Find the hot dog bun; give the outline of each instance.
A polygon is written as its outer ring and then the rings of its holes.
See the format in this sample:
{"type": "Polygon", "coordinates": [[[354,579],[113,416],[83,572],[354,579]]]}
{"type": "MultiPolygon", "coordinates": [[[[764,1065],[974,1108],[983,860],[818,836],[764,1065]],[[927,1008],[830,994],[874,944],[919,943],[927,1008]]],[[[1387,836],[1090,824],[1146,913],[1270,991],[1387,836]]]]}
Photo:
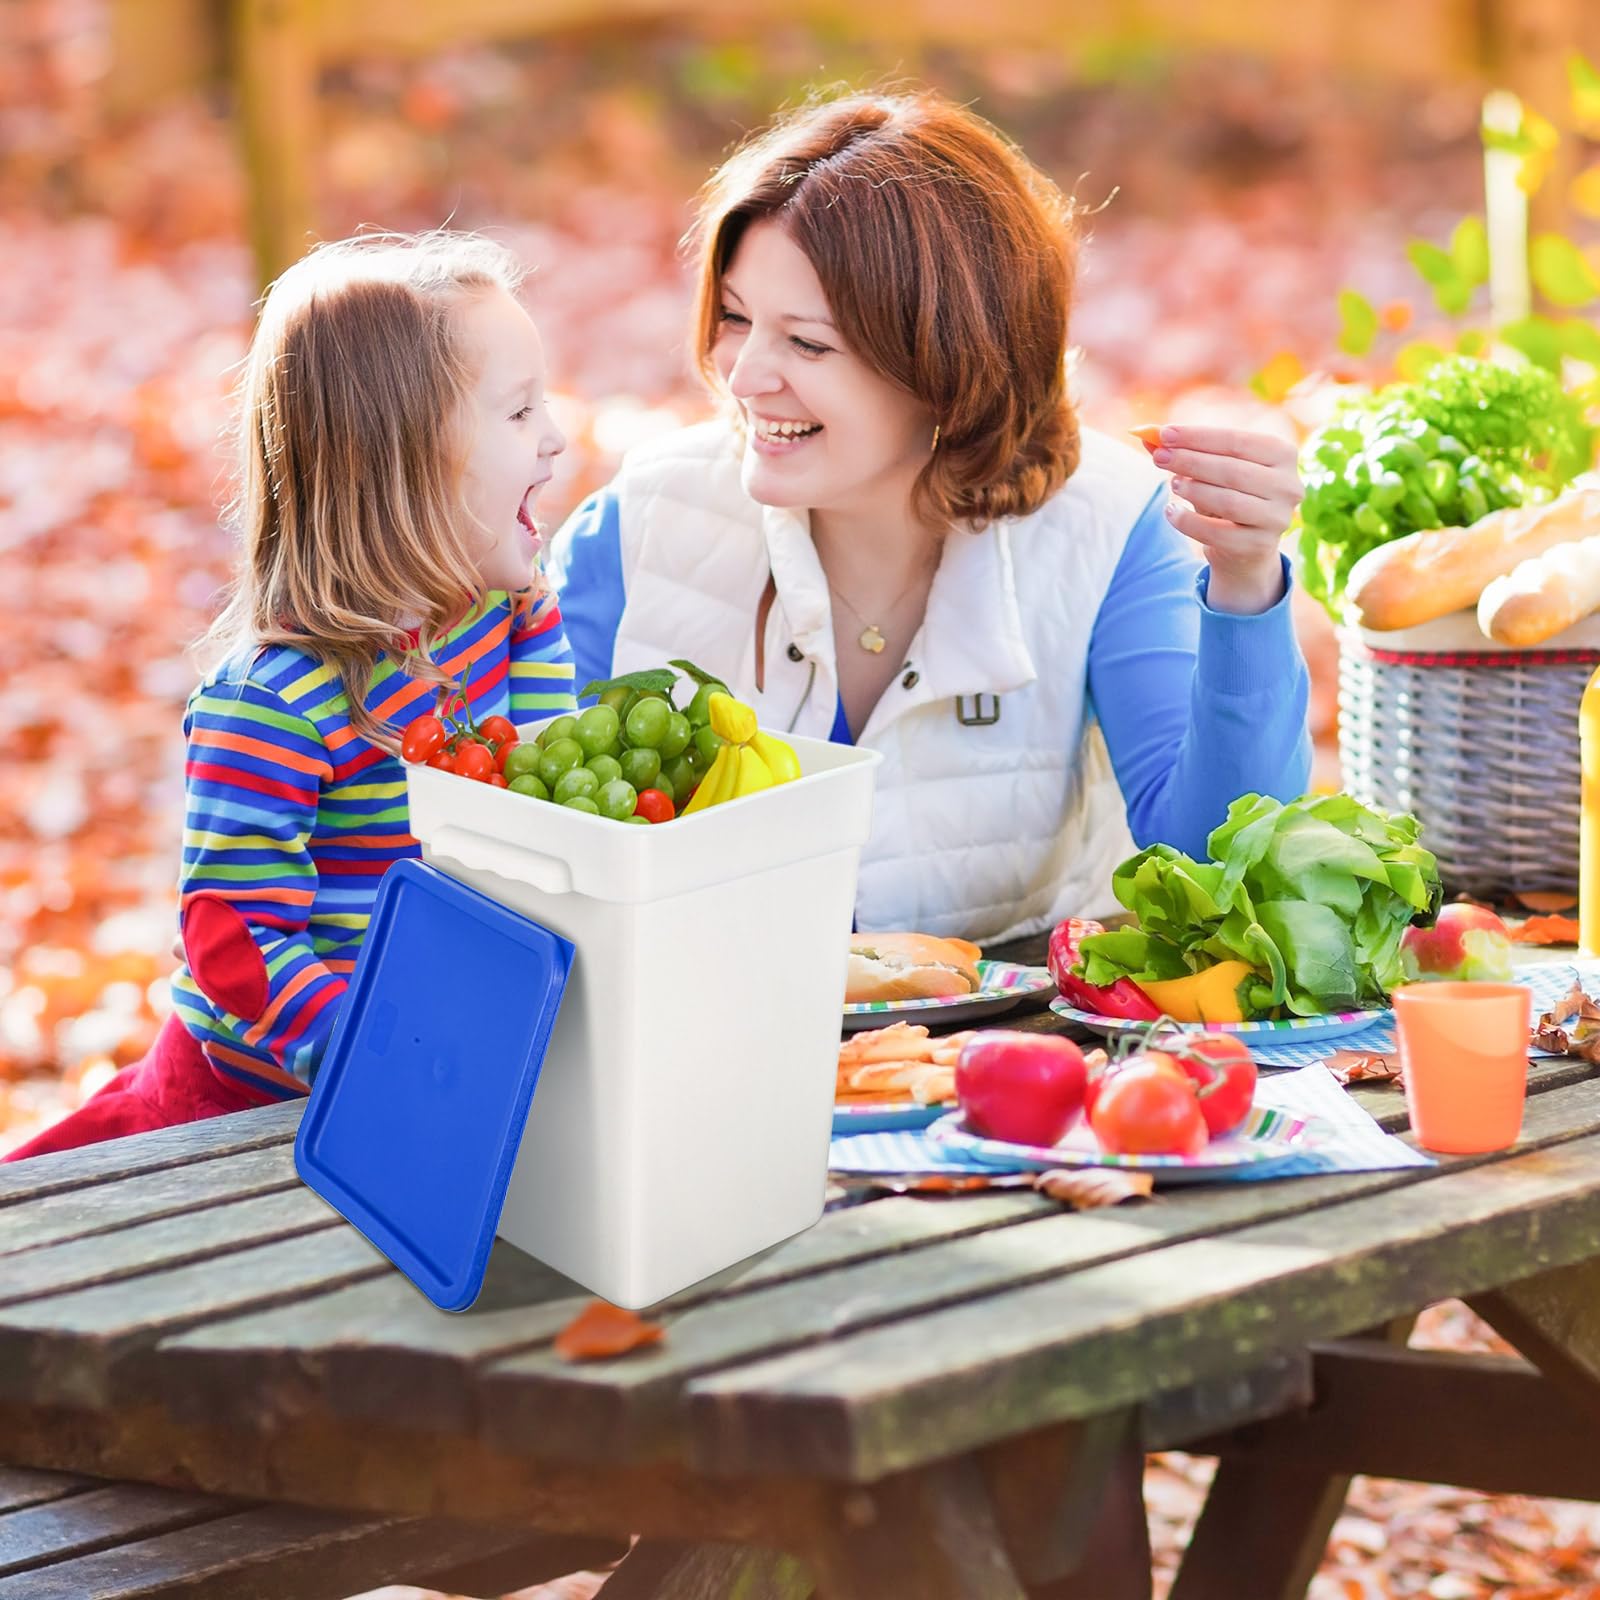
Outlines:
{"type": "Polygon", "coordinates": [[[1467,527],[1431,529],[1411,534],[1366,553],[1353,567],[1346,591],[1357,623],[1365,628],[1387,631],[1411,627],[1476,604],[1487,586],[1525,562],[1559,545],[1600,530],[1600,488],[1572,489],[1546,504],[1509,508],[1491,513],[1467,527]]]}
{"type": "Polygon", "coordinates": [[[1519,565],[1511,574],[1495,579],[1483,592],[1478,609],[1479,626],[1488,637],[1513,648],[1528,648],[1544,642],[1600,608],[1600,523],[1594,535],[1558,546],[1519,565]]]}
{"type": "Polygon", "coordinates": [[[979,947],[969,941],[905,932],[851,934],[845,1003],[925,998],[973,993],[981,986],[976,964],[981,954],[979,947]]]}

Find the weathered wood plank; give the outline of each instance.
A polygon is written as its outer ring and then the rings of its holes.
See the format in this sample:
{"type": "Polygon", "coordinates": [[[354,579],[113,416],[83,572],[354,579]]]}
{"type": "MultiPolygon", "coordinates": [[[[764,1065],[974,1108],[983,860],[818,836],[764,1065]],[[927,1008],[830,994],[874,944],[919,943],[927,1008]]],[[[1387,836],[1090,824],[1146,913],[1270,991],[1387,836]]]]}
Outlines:
{"type": "Polygon", "coordinates": [[[806,1600],[815,1593],[812,1581],[803,1563],[787,1553],[723,1544],[693,1544],[680,1540],[650,1540],[637,1544],[604,1586],[610,1600],[806,1600]]]}
{"type": "MultiPolygon", "coordinates": [[[[1298,1457],[1246,1458],[1230,1454],[1220,1461],[1182,1562],[1174,1591],[1179,1600],[1220,1600],[1233,1594],[1240,1571],[1249,1571],[1258,1600],[1301,1600],[1324,1554],[1332,1529],[1348,1497],[1351,1475],[1298,1457]],[[1274,1508],[1270,1517],[1260,1515],[1265,1503],[1274,1508]]],[[[1416,1321],[1408,1315],[1377,1329],[1364,1331],[1367,1342],[1377,1348],[1404,1348],[1416,1321]]]]}
{"type": "Polygon", "coordinates": [[[0,1258],[0,1306],[99,1284],[108,1284],[279,1239],[305,1237],[323,1229],[349,1227],[313,1190],[298,1184],[251,1198],[32,1250],[0,1258]]]}
{"type": "Polygon", "coordinates": [[[1142,1469],[1138,1413],[1131,1408],[1082,1421],[1060,1425],[979,1452],[980,1468],[1006,1550],[1019,1577],[1029,1584],[1045,1584],[1073,1573],[1081,1563],[1097,1522],[1104,1516],[1107,1487],[1119,1470],[1132,1471],[1135,1458],[1142,1469]]]}
{"type": "MultiPolygon", "coordinates": [[[[453,1522],[363,1518],[292,1507],[250,1507],[220,1515],[213,1510],[181,1529],[120,1539],[109,1547],[0,1574],[0,1600],[131,1600],[159,1596],[164,1600],[334,1600],[387,1583],[433,1575],[448,1576],[453,1568],[505,1577],[513,1573],[512,1588],[615,1557],[620,1546],[609,1541],[532,1538],[524,1531],[453,1522]]],[[[194,1497],[176,1496],[198,1508],[208,1503],[194,1497]]],[[[114,1491],[131,1497],[133,1489],[114,1491]]]]}
{"type": "Polygon", "coordinates": [[[1600,1417],[1600,1259],[1525,1279],[1470,1299],[1473,1310],[1568,1395],[1568,1403],[1587,1415],[1592,1426],[1600,1417]]]}
{"type": "Polygon", "coordinates": [[[1424,1482],[1447,1483],[1488,1493],[1600,1500],[1600,1456],[1595,1455],[1593,1421],[1575,1408],[1560,1386],[1520,1359],[1490,1355],[1393,1348],[1365,1340],[1313,1347],[1317,1403],[1309,1410],[1196,1442],[1193,1449],[1263,1466],[1267,1480],[1284,1461],[1346,1477],[1359,1473],[1424,1482]]]}
{"type": "MultiPolygon", "coordinates": [[[[81,1149],[0,1164],[0,1208],[62,1191],[81,1188],[138,1173],[152,1172],[252,1149],[292,1141],[305,1106],[302,1100],[190,1123],[152,1133],[111,1140],[81,1149]]],[[[0,1212],[0,1237],[4,1236],[5,1220],[0,1212]]]]}
{"type": "MultiPolygon", "coordinates": [[[[1170,1195],[1154,1206],[1056,1215],[879,1261],[692,1307],[673,1319],[665,1342],[622,1362],[577,1369],[546,1347],[497,1360],[481,1377],[487,1434],[504,1444],[537,1437],[551,1451],[588,1455],[638,1455],[670,1447],[682,1428],[683,1385],[699,1375],[787,1348],[836,1339],[860,1329],[929,1312],[1174,1244],[1301,1213],[1322,1205],[1436,1180],[1435,1169],[1413,1168],[1381,1173],[1217,1186],[1170,1195]]],[[[1586,1083],[1530,1104],[1524,1148],[1573,1136],[1575,1128],[1600,1132],[1600,1082],[1586,1083]]]]}
{"type": "MultiPolygon", "coordinates": [[[[504,1249],[496,1250],[480,1305],[461,1317],[442,1318],[398,1276],[225,1323],[209,1323],[162,1343],[140,1369],[170,1405],[246,1420],[318,1403],[337,1415],[385,1417],[396,1392],[405,1392],[414,1422],[443,1430],[470,1427],[481,1411],[490,1435],[508,1446],[596,1458],[679,1448],[683,1384],[702,1371],[957,1299],[1169,1243],[1428,1178],[1430,1168],[1216,1188],[1175,1196],[1147,1209],[1071,1216],[1030,1198],[991,1196],[941,1202],[893,1200],[839,1212],[727,1279],[700,1286],[669,1303],[670,1333],[662,1349],[588,1369],[554,1359],[546,1342],[574,1313],[582,1296],[556,1275],[504,1249]],[[1045,1235],[1022,1240],[1016,1227],[980,1226],[1025,1218],[1045,1235]],[[482,1363],[532,1344],[536,1348],[479,1373],[482,1363]],[[809,1275],[801,1270],[833,1261],[841,1265],[809,1275]]],[[[1599,1083],[1530,1109],[1528,1140],[1555,1139],[1575,1126],[1600,1127],[1599,1083]]]]}
{"type": "Polygon", "coordinates": [[[1220,1468],[1171,1590],[1168,1600],[1239,1600],[1239,1573],[1250,1572],[1250,1600],[1302,1600],[1331,1526],[1341,1512],[1347,1493],[1347,1476],[1332,1475],[1321,1467],[1278,1458],[1268,1463],[1237,1463],[1230,1458],[1220,1468]],[[1315,1535],[1323,1529],[1320,1547],[1315,1535]]]}
{"type": "Polygon", "coordinates": [[[917,1600],[1025,1600],[1020,1580],[1011,1564],[979,1464],[971,1457],[945,1462],[856,1491],[844,1499],[840,1515],[811,1527],[804,1556],[822,1591],[831,1600],[881,1600],[887,1595],[917,1596],[917,1600]]]}
{"type": "Polygon", "coordinates": [[[1195,1448],[1192,1441],[1218,1430],[1272,1418],[1308,1406],[1313,1400],[1312,1365],[1309,1351],[1299,1350],[1277,1356],[1262,1365],[1216,1375],[1189,1386],[1156,1394],[1142,1407],[1141,1422],[1142,1443],[1147,1451],[1195,1448]]]}
{"type": "Polygon", "coordinates": [[[230,1501],[135,1484],[116,1484],[10,1511],[0,1515],[0,1579],[80,1553],[85,1553],[213,1519],[233,1509],[230,1501]]]}
{"type": "Polygon", "coordinates": [[[177,1417],[164,1408],[137,1400],[99,1410],[0,1402],[0,1434],[8,1454],[28,1466],[61,1470],[71,1463],[103,1477],[139,1478],[180,1488],[351,1511],[454,1518],[576,1534],[701,1539],[799,1549],[801,1530],[815,1520],[838,1515],[842,1498],[854,1489],[798,1478],[706,1479],[670,1461],[639,1465],[551,1463],[495,1450],[466,1435],[430,1433],[400,1424],[330,1419],[322,1410],[286,1411],[269,1427],[223,1424],[212,1416],[177,1417]]]}
{"type": "Polygon", "coordinates": [[[168,1216],[185,1216],[211,1205],[301,1186],[293,1165],[292,1146],[286,1141],[228,1155],[46,1195],[0,1212],[0,1254],[42,1247],[96,1235],[168,1216]]]}
{"type": "Polygon", "coordinates": [[[353,1227],[321,1227],[304,1235],[114,1282],[0,1308],[0,1398],[88,1407],[110,1405],[141,1390],[137,1358],[167,1334],[253,1308],[264,1308],[395,1270],[353,1227]]]}
{"type": "MultiPolygon", "coordinates": [[[[407,1575],[408,1583],[454,1596],[498,1596],[576,1572],[602,1570],[621,1560],[629,1551],[628,1540],[556,1535],[536,1535],[495,1554],[479,1554],[466,1561],[440,1569],[426,1570],[420,1567],[407,1575]]],[[[750,1600],[766,1600],[754,1593],[750,1600]]]]}
{"type": "MultiPolygon", "coordinates": [[[[548,1342],[589,1297],[568,1279],[502,1243],[491,1256],[483,1290],[470,1312],[443,1318],[398,1273],[272,1312],[206,1326],[164,1342],[152,1357],[151,1380],[177,1404],[215,1409],[222,1416],[253,1415],[284,1388],[298,1394],[316,1388],[340,1414],[384,1419],[391,1413],[395,1392],[407,1394],[408,1415],[419,1425],[448,1429],[469,1427],[478,1414],[476,1368],[497,1355],[548,1342]]],[[[954,1202],[894,1198],[827,1214],[810,1230],[668,1301],[668,1308],[685,1308],[722,1295],[733,1297],[853,1261],[886,1261],[938,1242],[1056,1214],[1055,1204],[1030,1195],[979,1195],[954,1202]]]]}
{"type": "Polygon", "coordinates": [[[99,1480],[75,1474],[15,1467],[0,1466],[0,1514],[28,1506],[65,1498],[100,1486],[99,1480]]]}
{"type": "Polygon", "coordinates": [[[1600,1139],[1592,1135],[1552,1148],[1435,1174],[1420,1191],[1404,1187],[1214,1237],[1174,1245],[693,1381],[687,1390],[694,1460],[707,1470],[730,1473],[804,1470],[865,1479],[1059,1420],[1091,1415],[1179,1384],[1370,1325],[1437,1299],[1472,1293],[1589,1257],[1600,1222],[1600,1139]]]}

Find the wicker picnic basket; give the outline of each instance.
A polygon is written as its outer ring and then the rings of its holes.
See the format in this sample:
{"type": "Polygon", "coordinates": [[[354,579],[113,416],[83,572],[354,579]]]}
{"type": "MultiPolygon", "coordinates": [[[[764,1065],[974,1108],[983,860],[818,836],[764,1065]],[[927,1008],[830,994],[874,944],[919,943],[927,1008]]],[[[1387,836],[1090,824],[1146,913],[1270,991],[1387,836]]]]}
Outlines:
{"type": "Polygon", "coordinates": [[[1492,900],[1535,891],[1574,891],[1577,883],[1580,780],[1578,721],[1580,699],[1600,657],[1600,622],[1592,617],[1534,650],[1511,651],[1485,638],[1469,611],[1390,634],[1347,628],[1340,635],[1339,742],[1345,788],[1361,803],[1414,813],[1424,825],[1423,842],[1436,856],[1447,895],[1463,893],[1492,900]]]}

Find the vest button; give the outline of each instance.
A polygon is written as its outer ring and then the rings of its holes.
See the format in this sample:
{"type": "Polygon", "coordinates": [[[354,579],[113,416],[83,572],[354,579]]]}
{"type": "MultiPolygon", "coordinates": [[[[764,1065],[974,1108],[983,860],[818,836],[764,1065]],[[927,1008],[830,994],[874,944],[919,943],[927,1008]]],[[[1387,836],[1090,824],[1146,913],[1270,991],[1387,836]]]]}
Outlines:
{"type": "Polygon", "coordinates": [[[904,675],[902,679],[902,687],[909,690],[915,687],[920,680],[920,676],[918,672],[914,670],[908,670],[904,675]]]}
{"type": "Polygon", "coordinates": [[[790,662],[799,663],[804,659],[803,653],[795,643],[791,642],[787,648],[787,655],[790,662]]]}

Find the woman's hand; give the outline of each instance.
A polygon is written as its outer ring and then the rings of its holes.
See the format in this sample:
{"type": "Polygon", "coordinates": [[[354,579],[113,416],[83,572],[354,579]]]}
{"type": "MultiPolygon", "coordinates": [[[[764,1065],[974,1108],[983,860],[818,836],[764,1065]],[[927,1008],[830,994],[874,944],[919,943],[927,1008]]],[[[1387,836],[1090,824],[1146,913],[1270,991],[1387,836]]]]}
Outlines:
{"type": "Polygon", "coordinates": [[[1160,428],[1160,443],[1152,452],[1153,461],[1173,474],[1167,514],[1175,527],[1205,548],[1211,571],[1206,598],[1212,609],[1242,614],[1259,613],[1276,604],[1284,592],[1279,543],[1302,496],[1295,446],[1272,435],[1227,428],[1169,424],[1160,428]]]}

